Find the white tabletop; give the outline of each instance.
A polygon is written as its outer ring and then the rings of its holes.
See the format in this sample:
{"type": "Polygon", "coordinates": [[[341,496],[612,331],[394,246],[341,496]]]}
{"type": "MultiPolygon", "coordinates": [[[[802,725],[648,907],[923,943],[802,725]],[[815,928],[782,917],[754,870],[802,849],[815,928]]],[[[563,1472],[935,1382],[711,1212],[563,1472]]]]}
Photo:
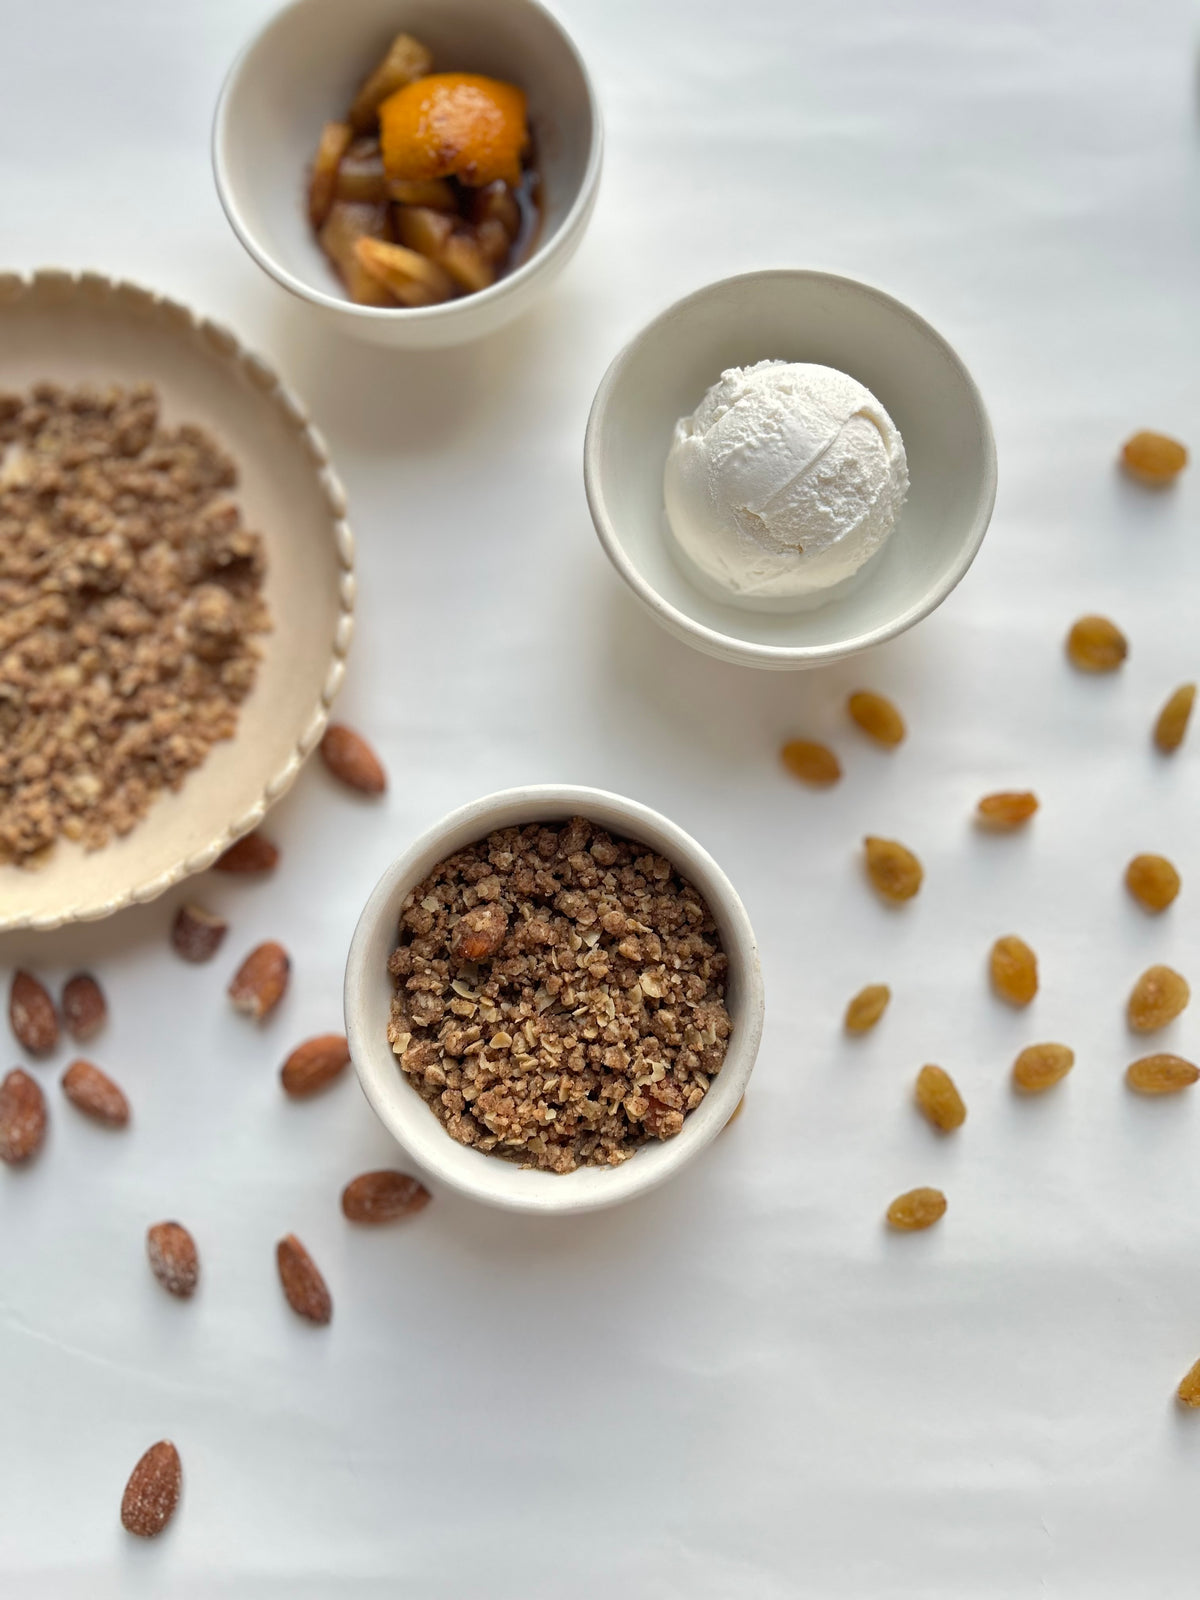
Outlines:
{"type": "MultiPolygon", "coordinates": [[[[38,1068],[54,1119],[47,1147],[30,1170],[0,1170],[0,1589],[8,1600],[120,1596],[703,1600],[1194,1596],[1200,1419],[1173,1406],[1174,1385],[1200,1353],[1200,1093],[1154,1103],[1127,1094],[1123,996],[1140,968],[1162,958],[1198,979],[1200,739],[1165,763],[1147,740],[1158,703],[1200,667],[1200,466],[1169,495],[1139,492],[1112,467],[1121,440],[1148,425],[1200,444],[1196,15],[1188,0],[864,1],[562,0],[559,8],[597,74],[610,136],[602,199],[583,251],[540,310],[479,347],[416,358],[341,343],[262,276],[227,230],[208,173],[208,120],[225,67],[272,0],[9,1],[0,64],[0,229],[4,267],[91,266],[162,288],[222,318],[278,363],[310,405],[348,484],[361,561],[361,621],[339,714],[371,734],[393,777],[383,804],[358,803],[313,768],[269,819],[285,860],[272,882],[189,885],[234,925],[218,964],[186,969],[164,942],[180,892],[106,924],[0,941],[0,964],[101,973],[114,1015],[92,1053],[128,1088],[136,1118],[124,1135],[85,1125],[55,1086],[68,1052],[38,1068]],[[356,915],[380,870],[417,831],[476,793],[531,779],[598,783],[660,807],[709,847],[741,890],[763,947],[769,1019],[745,1114],[701,1163],[659,1194],[611,1213],[549,1223],[494,1213],[444,1193],[410,1226],[355,1231],[337,1208],[342,1182],[397,1155],[349,1077],[318,1104],[285,1101],[276,1068],[294,1042],[339,1025],[341,968],[356,915]],[[799,677],[732,669],[676,645],[628,600],[594,542],[580,481],[582,431],[594,387],[619,344],[663,304],[706,280],[763,265],[819,266],[866,278],[908,301],[954,341],[980,382],[998,434],[1000,491],[990,536],[962,588],[918,630],[864,660],[799,677]],[[181,1448],[185,1498],[167,1535],[144,1546],[117,1524],[123,1481],[144,1447],[166,1435],[181,1448]],[[232,1014],[221,991],[242,949],[281,936],[296,961],[293,993],[261,1032],[232,1014]],[[857,845],[868,830],[905,839],[925,860],[927,888],[904,914],[887,914],[862,884],[857,845]],[[336,1308],[328,1330],[303,1326],[281,1300],[272,1245],[294,1229],[327,1273],[336,1308]],[[146,1269],[144,1227],[167,1215],[193,1228],[205,1274],[194,1302],[171,1302],[146,1269]],[[1113,614],[1133,644],[1119,676],[1084,680],[1064,664],[1063,633],[1087,609],[1113,614]],[[1044,989],[1027,1015],[990,997],[983,966],[992,938],[1013,930],[1040,952],[1044,989]],[[1015,1103],[1006,1075],[1018,1047],[1048,1037],[1076,1047],[1075,1074],[1042,1102],[1015,1103]],[[911,1108],[911,1081],[925,1060],[953,1071],[971,1110],[962,1133],[940,1142],[911,1108]],[[840,709],[856,686],[887,688],[906,711],[912,736],[894,756],[869,748],[840,709]],[[1181,901],[1158,921],[1131,905],[1120,876],[1135,850],[1163,850],[1184,874],[1181,901]],[[982,839],[967,820],[981,792],[1032,785],[1044,809],[1023,838],[982,839]],[[830,739],[847,773],[829,794],[806,792],[778,770],[777,746],[795,733],[830,739]],[[892,1195],[919,1182],[946,1189],[950,1213],[929,1235],[887,1237],[880,1216],[892,1195]],[[894,1005],[873,1038],[852,1044],[839,1031],[845,999],[869,979],[892,984],[894,1005]]],[[[1195,1007],[1162,1041],[1188,1055],[1200,1049],[1195,1007]]]]}

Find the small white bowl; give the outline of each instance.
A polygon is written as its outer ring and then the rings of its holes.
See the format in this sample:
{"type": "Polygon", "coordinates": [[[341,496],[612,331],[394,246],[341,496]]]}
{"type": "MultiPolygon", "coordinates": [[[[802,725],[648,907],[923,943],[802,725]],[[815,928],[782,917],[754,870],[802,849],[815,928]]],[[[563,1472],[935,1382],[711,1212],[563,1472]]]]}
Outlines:
{"type": "Polygon", "coordinates": [[[602,121],[585,65],[564,29],[537,0],[296,0],[270,21],[237,58],[222,89],[215,115],[211,153],[218,192],[229,221],[247,251],[276,281],[344,330],[373,343],[415,349],[455,345],[494,331],[525,311],[561,272],[581,241],[596,201],[602,161],[602,121]],[[486,290],[440,305],[417,309],[365,307],[349,302],[311,232],[304,202],[307,175],[323,123],[342,118],[358,86],[400,30],[409,31],[432,49],[438,70],[476,71],[515,83],[526,91],[542,183],[542,224],[529,260],[486,290]]]}
{"type": "Polygon", "coordinates": [[[739,664],[790,670],[828,664],[896,636],[935,609],[965,574],[986,533],[996,490],[995,444],[982,399],[965,366],[942,336],[900,301],[855,280],[815,271],[775,270],[735,277],[709,285],[672,306],[640,332],[613,361],[593,401],[585,444],[585,483],[592,516],[605,553],[639,600],[669,632],[706,653],[739,664]],[[823,364],[845,371],[870,388],[901,429],[912,483],[899,523],[884,548],[853,582],[820,607],[788,612],[750,610],[705,594],[689,580],[670,549],[663,502],[663,469],[677,418],[690,414],[723,370],[769,358],[823,364]]]}
{"type": "Polygon", "coordinates": [[[507,1209],[541,1214],[585,1212],[627,1200],[660,1184],[696,1157],[725,1126],[746,1090],[762,1033],[764,1000],[757,945],[745,910],[731,883],[710,856],[689,835],[655,811],[619,795],[585,787],[548,785],[519,788],[492,794],[454,811],[416,841],[384,874],[366,904],[351,943],[345,978],[345,1020],[353,1062],[368,1100],[386,1127],[422,1169],[468,1196],[507,1209]],[[617,1168],[586,1167],[564,1175],[526,1169],[454,1142],[404,1075],[386,1037],[393,989],[386,964],[397,943],[400,909],[407,894],[445,857],[499,828],[568,818],[581,815],[618,834],[645,843],[674,864],[705,898],[715,918],[729,963],[726,998],[733,1026],[726,1059],[699,1107],[686,1117],[682,1131],[673,1139],[645,1146],[617,1168]]]}

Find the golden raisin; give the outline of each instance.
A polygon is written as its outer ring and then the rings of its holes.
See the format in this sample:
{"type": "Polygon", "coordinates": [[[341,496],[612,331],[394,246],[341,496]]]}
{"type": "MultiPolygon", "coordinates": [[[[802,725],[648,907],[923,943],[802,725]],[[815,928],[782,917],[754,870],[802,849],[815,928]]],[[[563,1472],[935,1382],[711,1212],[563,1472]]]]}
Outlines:
{"type": "Polygon", "coordinates": [[[916,856],[899,842],[868,835],[864,841],[867,872],[873,885],[880,895],[893,902],[905,901],[916,895],[922,883],[923,870],[916,856]]]}
{"type": "Polygon", "coordinates": [[[1166,1052],[1147,1056],[1133,1062],[1127,1070],[1126,1080],[1130,1088],[1145,1095],[1160,1095],[1174,1093],[1190,1086],[1200,1079],[1200,1069],[1181,1057],[1166,1052]]]}
{"type": "Polygon", "coordinates": [[[1124,635],[1109,619],[1095,615],[1081,617],[1071,628],[1067,642],[1067,653],[1073,665],[1080,670],[1092,673],[1102,673],[1115,670],[1122,664],[1128,653],[1128,645],[1124,635]]]}
{"type": "Polygon", "coordinates": [[[817,786],[828,786],[838,781],[842,774],[840,764],[834,752],[825,745],[812,741],[796,739],[783,744],[780,754],[784,765],[793,776],[810,785],[817,786]]]}
{"type": "Polygon", "coordinates": [[[1167,1025],[1182,1013],[1190,1000],[1190,989],[1186,980],[1175,970],[1162,964],[1152,966],[1142,973],[1135,984],[1128,1001],[1127,1012],[1129,1026],[1136,1032],[1147,1033],[1157,1031],[1167,1025]]]}
{"type": "Polygon", "coordinates": [[[1200,1407],[1200,1360],[1198,1360],[1180,1382],[1177,1392],[1177,1398],[1182,1405],[1191,1408],[1200,1407]]]}
{"type": "Polygon", "coordinates": [[[1060,1043],[1042,1043],[1029,1046],[1020,1052],[1013,1065],[1013,1081],[1016,1088],[1026,1094],[1040,1094],[1056,1084],[1073,1068],[1075,1058],[1072,1049],[1060,1043]]]}
{"type": "Polygon", "coordinates": [[[1038,990],[1038,972],[1036,955],[1030,947],[1017,936],[1009,935],[996,940],[990,955],[990,976],[995,993],[1015,1007],[1024,1007],[1032,1001],[1038,990]]]}
{"type": "Polygon", "coordinates": [[[1164,705],[1155,724],[1154,741],[1159,750],[1165,753],[1171,753],[1179,747],[1185,737],[1196,694],[1196,685],[1188,682],[1175,690],[1164,705]]]}
{"type": "Polygon", "coordinates": [[[978,803],[977,819],[981,825],[998,831],[1017,828],[1028,821],[1038,809],[1039,803],[1035,794],[1027,791],[1003,791],[984,796],[978,803]]]}
{"type": "Polygon", "coordinates": [[[844,1024],[846,1031],[853,1034],[862,1034],[873,1028],[881,1018],[890,1000],[891,995],[890,988],[883,984],[873,984],[865,987],[851,999],[846,1009],[844,1024]]]}
{"type": "Polygon", "coordinates": [[[951,1077],[938,1065],[925,1065],[919,1073],[916,1082],[915,1094],[917,1105],[930,1123],[941,1132],[949,1132],[961,1126],[967,1115],[965,1104],[951,1077]]]}
{"type": "Polygon", "coordinates": [[[902,742],[906,735],[906,726],[898,709],[888,698],[870,691],[858,691],[849,696],[847,707],[850,716],[865,733],[882,745],[893,747],[902,742]]]}
{"type": "Polygon", "coordinates": [[[887,1209],[887,1220],[891,1227],[900,1231],[918,1231],[929,1227],[938,1221],[946,1212],[947,1202],[945,1195],[935,1188],[920,1187],[898,1196],[887,1209]]]}
{"type": "Polygon", "coordinates": [[[1122,450],[1122,462],[1126,470],[1141,482],[1157,487],[1171,483],[1186,466],[1189,460],[1186,447],[1170,437],[1151,431],[1139,431],[1126,442],[1122,450]]]}
{"type": "Polygon", "coordinates": [[[1152,854],[1142,854],[1133,858],[1128,865],[1125,876],[1126,886],[1135,899],[1149,912],[1158,913],[1167,908],[1177,896],[1181,885],[1180,876],[1172,863],[1163,856],[1152,854]]]}

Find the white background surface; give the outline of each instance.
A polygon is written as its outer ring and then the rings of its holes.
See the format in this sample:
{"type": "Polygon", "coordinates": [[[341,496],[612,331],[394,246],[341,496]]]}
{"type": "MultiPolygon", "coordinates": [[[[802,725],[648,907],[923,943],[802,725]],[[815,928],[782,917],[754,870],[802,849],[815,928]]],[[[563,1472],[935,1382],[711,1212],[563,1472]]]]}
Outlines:
{"type": "MultiPolygon", "coordinates": [[[[0,1171],[0,1589],[8,1597],[353,1596],[767,1600],[785,1597],[1192,1596],[1199,1548],[1200,1420],[1175,1410],[1173,1388],[1200,1350],[1200,1094],[1154,1104],[1126,1094],[1123,996],[1144,964],[1166,958],[1196,979],[1198,740],[1166,764],[1147,733],[1165,693],[1197,670],[1200,473],[1160,498],[1121,482],[1112,457],[1136,426],[1160,426],[1198,446],[1196,10],[1178,0],[1032,3],[562,0],[608,111],[609,159],[600,208],[581,255],[541,311],[479,348],[416,359],[338,343],[260,275],[223,224],[208,172],[208,120],[224,68],[269,3],[6,3],[0,70],[0,234],[4,266],[92,266],[161,287],[221,316],[278,362],[308,401],[347,481],[361,550],[361,624],[341,713],[374,736],[394,780],[383,805],[358,804],[312,769],[270,820],[285,862],[271,883],[204,882],[189,889],[231,917],[228,946],[214,967],[186,969],[164,946],[177,894],[108,924],[0,943],[0,958],[53,976],[93,964],[108,987],[114,1019],[92,1052],[130,1091],[135,1125],[122,1135],[86,1126],[54,1086],[68,1055],[38,1068],[54,1118],[47,1147],[30,1171],[0,1171]],[[410,1227],[356,1232],[339,1215],[341,1183],[394,1154],[351,1080],[310,1105],[285,1102],[275,1072],[292,1043],[338,1025],[341,965],[357,911],[382,867],[421,827],[475,793],[529,779],[601,783],[663,808],[711,849],[742,891],[765,953],[769,1024],[744,1117],[693,1172],[624,1211],[546,1225],[442,1197],[410,1227]],[[794,679],[722,667],[670,641],[624,597],[592,539],[578,469],[587,403],[618,344],[665,302],[713,276],[784,263],[861,275],[909,301],[955,342],[979,379],[996,427],[1002,480],[992,532],[962,589],[915,634],[846,668],[794,679]],[[132,1462],[164,1434],[181,1447],[185,1497],[169,1534],[146,1546],[122,1534],[116,1510],[132,1462]],[[296,958],[292,994],[261,1033],[230,1013],[222,986],[246,947],[281,934],[296,958]],[[856,845],[866,830],[903,837],[926,861],[927,888],[908,910],[889,915],[862,885],[856,845]],[[293,1228],[326,1271],[336,1306],[330,1330],[308,1329],[282,1303],[271,1254],[293,1228]],[[205,1277],[194,1303],[170,1302],[145,1267],[143,1231],[176,1215],[198,1236],[205,1277]],[[1066,668],[1060,641],[1073,616],[1093,608],[1116,616],[1133,642],[1120,676],[1087,681],[1066,668]],[[991,939],[1020,931],[1041,954],[1044,992],[1023,1016],[992,1000],[982,970],[991,939]],[[971,1110],[963,1133],[940,1143],[909,1105],[911,1078],[926,1059],[954,1071],[971,1110]],[[1075,1074],[1042,1102],[1015,1104],[1006,1077],[1017,1048],[1041,1037],[1075,1045],[1075,1074]],[[839,709],[859,684],[888,688],[908,714],[912,737],[894,756],[866,747],[839,709]],[[1126,900],[1120,873],[1136,849],[1164,850],[1183,871],[1182,899],[1157,922],[1126,900]],[[793,786],[775,766],[780,740],[804,732],[836,743],[847,777],[828,795],[793,786]],[[981,791],[1030,783],[1044,808],[1024,838],[980,839],[967,820],[981,791]],[[950,1214],[927,1236],[887,1238],[879,1218],[894,1193],[922,1181],[946,1188],[950,1214]],[[891,982],[895,1002],[873,1038],[852,1045],[839,1034],[844,1000],[865,980],[891,982]]],[[[1195,1055],[1200,1021],[1189,1013],[1161,1043],[1195,1055]]]]}

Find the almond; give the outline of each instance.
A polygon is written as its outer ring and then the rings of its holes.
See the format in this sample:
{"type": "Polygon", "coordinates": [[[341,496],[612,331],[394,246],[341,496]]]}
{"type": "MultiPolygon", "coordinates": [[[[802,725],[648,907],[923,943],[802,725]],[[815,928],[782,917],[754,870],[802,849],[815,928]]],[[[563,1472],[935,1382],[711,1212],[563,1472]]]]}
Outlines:
{"type": "Polygon", "coordinates": [[[19,1043],[29,1054],[40,1055],[52,1051],[58,1042],[59,1028],[57,1015],[52,998],[42,983],[27,971],[19,970],[14,973],[10,990],[9,1013],[11,1027],[19,1043]]]}
{"type": "Polygon", "coordinates": [[[289,1234],[277,1244],[277,1263],[280,1278],[287,1301],[296,1314],[316,1324],[328,1324],[332,1316],[332,1300],[323,1278],[309,1254],[295,1235],[289,1234]]]}
{"type": "Polygon", "coordinates": [[[343,1070],[350,1060],[348,1042],[343,1035],[327,1034],[312,1038],[299,1045],[288,1057],[281,1070],[282,1085],[286,1093],[295,1098],[303,1098],[313,1094],[332,1082],[343,1070]]]}
{"type": "Polygon", "coordinates": [[[381,1170],[361,1174],[350,1182],[343,1191],[341,1199],[342,1209],[348,1220],[358,1223],[379,1224],[414,1215],[425,1208],[431,1200],[430,1192],[415,1178],[395,1170],[381,1170]]]}
{"type": "Polygon", "coordinates": [[[489,903],[468,909],[455,925],[450,940],[451,953],[459,960],[477,962],[491,958],[501,948],[508,931],[508,918],[500,904],[489,903]]]}
{"type": "Polygon", "coordinates": [[[68,1031],[77,1042],[85,1042],[93,1037],[106,1022],[108,1009],[105,996],[96,978],[88,973],[78,973],[71,977],[64,986],[61,1003],[64,1022],[68,1031]]]}
{"type": "Polygon", "coordinates": [[[0,1159],[13,1165],[26,1161],[40,1149],[45,1137],[47,1118],[45,1099],[39,1084],[21,1069],[17,1068],[9,1072],[0,1085],[0,1159]]]}
{"type": "Polygon", "coordinates": [[[182,1485],[181,1457],[173,1443],[163,1440],[151,1446],[136,1464],[126,1486],[121,1502],[121,1523],[128,1532],[142,1538],[156,1537],[167,1526],[178,1504],[182,1485]]]}
{"type": "Polygon", "coordinates": [[[213,864],[215,870],[230,873],[242,874],[263,873],[271,870],[278,864],[280,850],[260,832],[254,831],[237,840],[222,853],[213,864]]]}
{"type": "Polygon", "coordinates": [[[130,1108],[125,1095],[116,1083],[91,1062],[80,1059],[70,1064],[61,1081],[65,1095],[79,1110],[110,1127],[123,1127],[129,1122],[130,1108]]]}
{"type": "Polygon", "coordinates": [[[290,971],[290,959],[280,943],[269,941],[254,948],[245,959],[229,985],[228,993],[236,1009],[260,1022],[278,1005],[287,988],[290,971]]]}
{"type": "Polygon", "coordinates": [[[171,943],[177,954],[187,961],[198,964],[210,960],[218,951],[228,931],[228,924],[224,919],[198,905],[189,903],[181,907],[177,913],[171,931],[171,943]]]}
{"type": "Polygon", "coordinates": [[[146,1238],[147,1254],[153,1274],[168,1292],[179,1298],[189,1298],[193,1293],[198,1283],[199,1263],[197,1247],[190,1232],[177,1221],[164,1221],[149,1227],[146,1238]]]}
{"type": "Polygon", "coordinates": [[[326,730],[320,745],[321,754],[329,771],[341,782],[365,794],[376,795],[383,793],[386,788],[386,775],[378,757],[361,735],[344,725],[332,724],[326,730]]]}

